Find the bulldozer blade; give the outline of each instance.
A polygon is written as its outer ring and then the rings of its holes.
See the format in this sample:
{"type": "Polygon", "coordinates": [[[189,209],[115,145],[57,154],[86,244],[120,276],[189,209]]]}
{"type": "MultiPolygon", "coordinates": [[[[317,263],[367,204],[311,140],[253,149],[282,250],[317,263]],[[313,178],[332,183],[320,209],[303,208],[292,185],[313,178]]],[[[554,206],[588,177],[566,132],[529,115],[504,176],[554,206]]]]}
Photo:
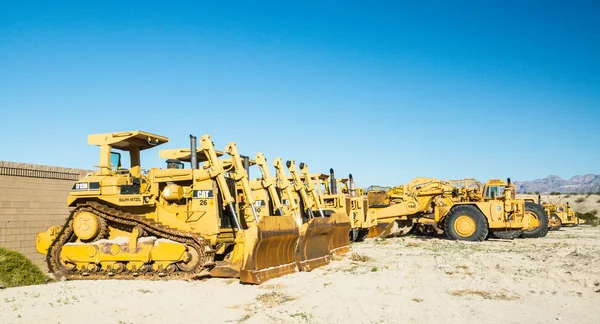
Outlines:
{"type": "Polygon", "coordinates": [[[334,228],[332,238],[330,241],[329,249],[330,254],[335,255],[339,255],[344,254],[350,251],[350,238],[349,233],[351,229],[351,225],[348,216],[344,213],[334,213],[329,216],[334,220],[334,228]]]}
{"type": "Polygon", "coordinates": [[[394,221],[389,221],[391,222],[378,222],[378,224],[371,228],[369,232],[369,237],[387,238],[389,235],[395,223],[394,221]]]}
{"type": "Polygon", "coordinates": [[[391,229],[390,227],[388,237],[398,237],[406,235],[410,233],[414,226],[412,220],[397,220],[392,223],[391,229]]]}
{"type": "Polygon", "coordinates": [[[297,271],[297,267],[295,261],[295,250],[299,237],[299,231],[296,222],[292,217],[274,216],[263,216],[257,225],[247,232],[246,237],[246,247],[248,255],[240,272],[240,282],[259,284],[273,278],[280,277],[297,271]]]}
{"type": "Polygon", "coordinates": [[[378,237],[378,234],[377,225],[373,225],[375,226],[370,227],[369,230],[367,237],[368,238],[374,238],[378,237]]]}
{"type": "Polygon", "coordinates": [[[209,273],[211,277],[226,278],[239,278],[240,274],[239,269],[240,265],[236,266],[228,262],[224,261],[217,261],[215,267],[211,269],[209,273]]]}
{"type": "Polygon", "coordinates": [[[297,265],[295,261],[296,246],[299,239],[299,231],[296,223],[292,217],[274,216],[263,216],[257,225],[238,233],[230,261],[221,263],[211,270],[210,275],[217,277],[239,277],[242,283],[260,284],[271,279],[297,272],[297,265]]]}
{"type": "Polygon", "coordinates": [[[300,227],[300,238],[298,241],[296,252],[296,261],[300,270],[307,272],[330,263],[331,259],[329,251],[329,243],[333,234],[334,226],[334,219],[327,217],[325,218],[317,217],[311,219],[300,227]]]}

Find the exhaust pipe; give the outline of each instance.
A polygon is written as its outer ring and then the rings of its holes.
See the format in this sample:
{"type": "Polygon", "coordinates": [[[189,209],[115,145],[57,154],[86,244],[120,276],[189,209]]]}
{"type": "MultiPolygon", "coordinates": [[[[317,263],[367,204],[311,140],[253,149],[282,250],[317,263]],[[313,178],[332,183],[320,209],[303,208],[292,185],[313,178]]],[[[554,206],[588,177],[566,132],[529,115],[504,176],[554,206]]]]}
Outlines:
{"type": "Polygon", "coordinates": [[[334,169],[332,168],[330,168],[330,178],[331,194],[335,195],[336,194],[338,193],[337,189],[337,185],[334,173],[334,169]]]}
{"type": "Polygon", "coordinates": [[[193,169],[197,169],[199,168],[197,156],[197,138],[194,136],[190,134],[190,139],[191,159],[191,168],[193,169]]]}
{"type": "Polygon", "coordinates": [[[349,174],[349,190],[352,197],[356,197],[356,192],[355,185],[352,174],[349,174]]]}
{"type": "Polygon", "coordinates": [[[243,165],[245,170],[249,180],[250,178],[250,171],[249,167],[250,167],[249,161],[249,157],[247,156],[243,156],[243,165]]]}
{"type": "Polygon", "coordinates": [[[541,199],[541,195],[542,194],[538,195],[538,204],[541,205],[542,205],[541,199]]]}

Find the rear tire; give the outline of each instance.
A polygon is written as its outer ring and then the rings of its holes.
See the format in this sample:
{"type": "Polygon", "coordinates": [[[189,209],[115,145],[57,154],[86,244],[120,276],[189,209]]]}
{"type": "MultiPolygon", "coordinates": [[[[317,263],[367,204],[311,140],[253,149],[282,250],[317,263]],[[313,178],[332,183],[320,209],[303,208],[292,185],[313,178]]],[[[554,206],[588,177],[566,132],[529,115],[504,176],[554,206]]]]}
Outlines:
{"type": "Polygon", "coordinates": [[[468,205],[460,205],[453,208],[446,217],[444,226],[447,237],[451,240],[474,241],[484,241],[489,233],[488,225],[488,221],[481,211],[474,206],[468,205]]]}
{"type": "Polygon", "coordinates": [[[526,217],[530,217],[526,213],[531,213],[535,217],[536,217],[540,224],[538,227],[531,230],[525,230],[521,236],[523,238],[537,238],[546,236],[548,232],[548,216],[541,205],[531,202],[525,202],[525,207],[526,217]]]}
{"type": "Polygon", "coordinates": [[[551,231],[555,231],[560,229],[562,225],[562,222],[560,218],[555,214],[551,214],[549,218],[554,220],[559,222],[558,223],[559,225],[551,227],[550,229],[551,231]]]}

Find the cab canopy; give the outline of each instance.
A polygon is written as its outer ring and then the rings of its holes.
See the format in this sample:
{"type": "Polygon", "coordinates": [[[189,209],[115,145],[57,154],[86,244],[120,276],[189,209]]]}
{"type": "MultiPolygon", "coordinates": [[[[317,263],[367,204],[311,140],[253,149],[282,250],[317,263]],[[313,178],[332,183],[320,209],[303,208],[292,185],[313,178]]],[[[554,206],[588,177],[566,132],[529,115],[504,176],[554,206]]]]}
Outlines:
{"type": "MultiPolygon", "coordinates": [[[[159,151],[159,157],[166,159],[172,159],[184,162],[191,162],[191,148],[180,148],[178,149],[168,149],[159,151]]],[[[209,160],[202,148],[197,148],[196,155],[199,162],[204,162],[209,160]]],[[[220,151],[216,151],[217,156],[219,157],[224,155],[224,153],[220,151]]]]}
{"type": "Polygon", "coordinates": [[[136,131],[118,132],[112,133],[88,135],[88,144],[100,146],[100,165],[99,163],[100,174],[109,174],[114,171],[113,166],[119,168],[121,159],[120,154],[110,151],[113,149],[129,152],[131,169],[128,170],[133,177],[140,178],[140,151],[148,149],[166,143],[169,139],[166,137],[138,130],[136,131]],[[111,157],[116,157],[117,163],[111,163],[111,157]]]}
{"type": "Polygon", "coordinates": [[[166,137],[138,130],[134,131],[100,134],[93,134],[88,136],[88,144],[91,145],[103,146],[107,145],[112,148],[125,151],[138,150],[145,150],[168,142],[170,140],[166,137]]]}

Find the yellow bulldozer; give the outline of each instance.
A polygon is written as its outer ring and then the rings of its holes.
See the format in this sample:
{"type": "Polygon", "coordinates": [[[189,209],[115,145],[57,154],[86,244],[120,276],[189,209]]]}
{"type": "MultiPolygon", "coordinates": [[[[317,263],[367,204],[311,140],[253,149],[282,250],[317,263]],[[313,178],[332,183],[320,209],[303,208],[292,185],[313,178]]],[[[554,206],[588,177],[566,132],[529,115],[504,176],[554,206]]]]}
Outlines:
{"type": "MultiPolygon", "coordinates": [[[[87,144],[100,146],[100,161],[98,169],[75,183],[68,198],[68,205],[72,209],[63,226],[54,226],[37,236],[37,251],[46,255],[49,270],[57,276],[72,279],[193,278],[203,276],[226,277],[239,277],[241,282],[259,284],[267,280],[297,271],[296,246],[299,236],[298,224],[293,217],[252,214],[250,218],[240,217],[241,206],[236,199],[236,183],[244,186],[245,175],[240,172],[227,173],[222,167],[236,162],[232,160],[219,160],[223,152],[217,152],[209,136],[205,135],[200,138],[200,150],[196,146],[196,137],[190,136],[189,157],[191,168],[186,169],[177,157],[185,156],[186,152],[172,153],[165,169],[153,168],[142,173],[140,162],[140,151],[152,148],[167,142],[169,138],[141,131],[89,135],[87,144]],[[129,153],[130,165],[128,169],[121,167],[121,153],[129,153]]],[[[251,197],[249,192],[245,192],[246,197],[251,197]]]]}
{"type": "Polygon", "coordinates": [[[366,200],[366,196],[360,196],[359,192],[356,188],[352,174],[347,179],[343,178],[336,178],[332,168],[329,175],[321,173],[313,174],[309,174],[307,169],[304,169],[302,179],[307,186],[314,185],[315,198],[319,203],[325,215],[335,215],[339,230],[337,240],[344,245],[349,245],[349,242],[361,242],[367,237],[370,227],[374,226],[372,219],[368,217],[366,200]],[[348,238],[347,242],[341,237],[345,231],[348,238]],[[309,185],[307,181],[311,182],[309,185]]]}
{"type": "MultiPolygon", "coordinates": [[[[273,251],[272,255],[277,256],[290,248],[294,248],[294,258],[300,271],[309,271],[329,263],[331,259],[330,243],[334,228],[330,222],[318,220],[310,222],[294,204],[289,209],[282,204],[280,195],[286,197],[293,194],[288,182],[278,186],[276,179],[272,177],[269,171],[267,161],[263,153],[257,153],[253,161],[249,157],[240,155],[234,142],[230,142],[224,151],[231,157],[223,161],[223,170],[236,180],[236,191],[242,222],[251,223],[265,216],[280,216],[291,217],[296,223],[299,230],[299,237],[297,242],[286,241],[279,252],[273,251]],[[254,180],[249,180],[250,166],[258,165],[262,176],[254,180]]],[[[189,161],[189,153],[183,155],[179,152],[189,152],[189,149],[175,149],[166,151],[163,157],[175,159],[182,161],[189,161]]],[[[276,158],[274,164],[277,170],[282,166],[280,158],[276,158]]],[[[219,156],[224,154],[217,152],[219,156]]]]}
{"type": "Polygon", "coordinates": [[[318,194],[317,189],[309,175],[307,163],[299,163],[300,172],[296,169],[294,161],[288,161],[287,164],[291,177],[289,178],[299,190],[299,194],[300,200],[313,217],[327,218],[331,219],[333,227],[333,231],[329,245],[330,253],[339,255],[347,253],[350,249],[349,235],[350,227],[348,216],[345,212],[339,213],[335,211],[327,211],[323,209],[321,198],[318,194]]]}
{"type": "Polygon", "coordinates": [[[300,261],[298,265],[301,271],[309,271],[317,267],[330,263],[332,254],[336,252],[336,248],[334,239],[335,223],[334,218],[324,217],[319,209],[320,216],[315,216],[314,210],[319,208],[308,194],[307,189],[301,180],[294,160],[290,160],[286,162],[286,166],[292,177],[287,176],[283,162],[280,158],[276,158],[273,164],[275,168],[278,186],[281,190],[284,203],[284,209],[295,216],[300,227],[300,235],[301,239],[298,244],[298,255],[305,255],[305,261],[300,261]]]}
{"type": "Polygon", "coordinates": [[[449,181],[441,181],[431,178],[415,178],[407,185],[392,188],[387,191],[368,191],[369,203],[369,212],[374,213],[378,223],[379,236],[395,236],[404,234],[410,231],[415,224],[422,224],[431,226],[444,232],[449,239],[472,241],[481,241],[487,239],[489,234],[499,238],[511,239],[517,237],[538,237],[547,234],[547,217],[540,205],[530,203],[514,197],[514,187],[509,180],[501,187],[492,182],[488,182],[482,189],[475,189],[468,185],[462,190],[449,181]],[[539,220],[536,227],[531,226],[531,220],[539,220]]]}
{"type": "MultiPolygon", "coordinates": [[[[299,230],[299,236],[295,244],[287,244],[277,250],[284,251],[293,248],[295,260],[300,271],[309,271],[320,266],[326,265],[329,261],[332,253],[336,253],[336,249],[331,248],[335,227],[327,223],[321,223],[329,226],[319,228],[319,221],[309,221],[304,223],[298,213],[294,213],[291,209],[285,209],[281,201],[276,181],[270,174],[266,159],[262,153],[258,153],[253,161],[245,157],[241,158],[234,143],[230,143],[225,150],[232,158],[232,164],[229,169],[233,172],[234,179],[239,180],[242,186],[238,186],[238,192],[243,192],[242,211],[242,215],[257,215],[261,218],[267,215],[274,215],[283,216],[294,220],[299,230]],[[253,181],[248,181],[249,166],[257,164],[261,172],[261,177],[253,181]]],[[[273,251],[272,255],[276,256],[281,252],[273,251]]],[[[280,157],[276,161],[281,161],[280,157]]]]}

